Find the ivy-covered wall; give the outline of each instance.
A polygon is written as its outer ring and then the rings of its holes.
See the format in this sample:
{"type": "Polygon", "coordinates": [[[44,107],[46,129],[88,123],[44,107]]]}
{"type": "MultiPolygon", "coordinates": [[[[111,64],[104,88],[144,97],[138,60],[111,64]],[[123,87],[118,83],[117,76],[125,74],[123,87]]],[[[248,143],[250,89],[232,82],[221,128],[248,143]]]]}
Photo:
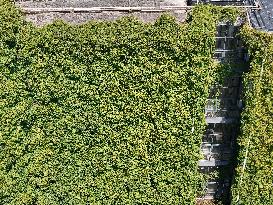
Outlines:
{"type": "Polygon", "coordinates": [[[235,181],[233,188],[233,204],[256,205],[268,205],[273,203],[273,35],[255,30],[246,26],[241,30],[241,35],[248,49],[250,56],[250,70],[244,77],[245,108],[242,114],[241,127],[241,134],[238,140],[239,146],[239,159],[235,181]]]}
{"type": "Polygon", "coordinates": [[[206,6],[195,7],[186,24],[179,24],[170,15],[163,15],[153,24],[146,24],[133,18],[125,18],[112,22],[90,22],[82,25],[72,26],[61,21],[39,28],[25,22],[16,8],[7,1],[0,0],[0,33],[0,38],[0,204],[7,204],[180,204],[195,204],[196,197],[202,188],[205,177],[198,173],[197,164],[200,157],[200,145],[205,126],[204,109],[210,86],[216,82],[222,72],[221,67],[212,58],[215,42],[216,23],[225,16],[234,17],[236,12],[232,10],[206,6]]]}

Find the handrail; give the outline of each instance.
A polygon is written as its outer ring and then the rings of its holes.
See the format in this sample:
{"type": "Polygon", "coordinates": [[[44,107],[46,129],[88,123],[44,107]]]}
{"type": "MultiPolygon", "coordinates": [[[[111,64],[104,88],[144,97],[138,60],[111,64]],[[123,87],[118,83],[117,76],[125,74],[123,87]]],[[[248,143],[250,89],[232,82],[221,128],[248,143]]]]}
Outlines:
{"type": "MultiPolygon", "coordinates": [[[[56,12],[59,13],[90,13],[111,12],[156,12],[175,11],[179,11],[190,10],[195,7],[193,6],[163,6],[159,7],[91,7],[87,8],[79,7],[62,7],[42,8],[37,8],[23,7],[21,8],[23,13],[27,14],[48,13],[56,12]]],[[[249,9],[253,10],[260,9],[260,5],[255,3],[256,4],[252,6],[246,5],[237,6],[235,5],[226,5],[222,7],[234,8],[249,9]]]]}

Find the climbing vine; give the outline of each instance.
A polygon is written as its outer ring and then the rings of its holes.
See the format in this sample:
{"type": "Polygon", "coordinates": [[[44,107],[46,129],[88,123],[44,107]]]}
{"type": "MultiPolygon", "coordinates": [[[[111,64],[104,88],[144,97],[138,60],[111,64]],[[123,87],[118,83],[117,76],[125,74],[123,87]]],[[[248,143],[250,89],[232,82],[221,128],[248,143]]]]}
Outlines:
{"type": "Polygon", "coordinates": [[[91,22],[81,25],[70,25],[62,21],[58,21],[40,28],[24,21],[17,9],[7,1],[0,0],[0,25],[1,33],[9,33],[0,37],[0,204],[7,204],[180,204],[195,204],[196,195],[202,190],[204,176],[198,173],[197,163],[200,158],[200,145],[205,126],[204,109],[210,86],[218,79],[221,68],[212,58],[215,44],[216,23],[228,14],[230,18],[236,13],[232,10],[209,6],[201,6],[194,8],[186,24],[178,24],[172,16],[164,14],[153,24],[144,23],[130,17],[111,22],[91,22]]]}
{"type": "Polygon", "coordinates": [[[239,204],[264,205],[271,204],[273,199],[273,151],[272,147],[273,143],[273,66],[273,36],[264,32],[257,31],[246,26],[241,30],[241,35],[248,49],[250,56],[250,71],[244,76],[245,102],[245,107],[242,116],[242,123],[241,128],[242,132],[238,140],[240,146],[239,157],[239,165],[237,168],[235,183],[233,186],[233,204],[239,204]]]}

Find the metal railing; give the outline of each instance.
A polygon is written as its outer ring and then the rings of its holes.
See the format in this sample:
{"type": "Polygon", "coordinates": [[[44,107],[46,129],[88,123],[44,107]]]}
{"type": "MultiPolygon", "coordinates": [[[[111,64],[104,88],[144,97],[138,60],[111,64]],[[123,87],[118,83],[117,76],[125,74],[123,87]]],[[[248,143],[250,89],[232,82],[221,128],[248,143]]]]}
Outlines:
{"type": "MultiPolygon", "coordinates": [[[[130,13],[135,12],[145,12],[150,13],[154,12],[159,13],[157,12],[176,11],[185,11],[190,10],[195,6],[159,6],[157,7],[51,7],[43,8],[45,7],[40,8],[22,7],[21,8],[23,13],[27,14],[48,13],[53,13],[51,12],[60,13],[92,13],[111,12],[126,12],[130,13]]],[[[249,10],[258,10],[262,7],[261,6],[256,0],[254,2],[253,0],[253,5],[225,5],[222,7],[228,7],[244,9],[249,10]]]]}

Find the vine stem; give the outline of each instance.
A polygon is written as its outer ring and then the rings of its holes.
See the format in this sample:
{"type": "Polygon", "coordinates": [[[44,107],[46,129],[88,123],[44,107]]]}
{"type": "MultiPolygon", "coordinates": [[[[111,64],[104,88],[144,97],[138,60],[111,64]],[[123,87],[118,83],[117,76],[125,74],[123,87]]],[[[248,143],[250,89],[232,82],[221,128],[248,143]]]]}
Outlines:
{"type": "MultiPolygon", "coordinates": [[[[243,174],[241,174],[239,183],[238,188],[240,188],[240,186],[243,180],[243,176],[245,169],[248,155],[248,151],[250,143],[250,137],[248,140],[245,156],[243,164],[242,173],[243,174]]],[[[236,199],[236,202],[238,202],[240,197],[239,193],[239,191],[236,199]]]]}

